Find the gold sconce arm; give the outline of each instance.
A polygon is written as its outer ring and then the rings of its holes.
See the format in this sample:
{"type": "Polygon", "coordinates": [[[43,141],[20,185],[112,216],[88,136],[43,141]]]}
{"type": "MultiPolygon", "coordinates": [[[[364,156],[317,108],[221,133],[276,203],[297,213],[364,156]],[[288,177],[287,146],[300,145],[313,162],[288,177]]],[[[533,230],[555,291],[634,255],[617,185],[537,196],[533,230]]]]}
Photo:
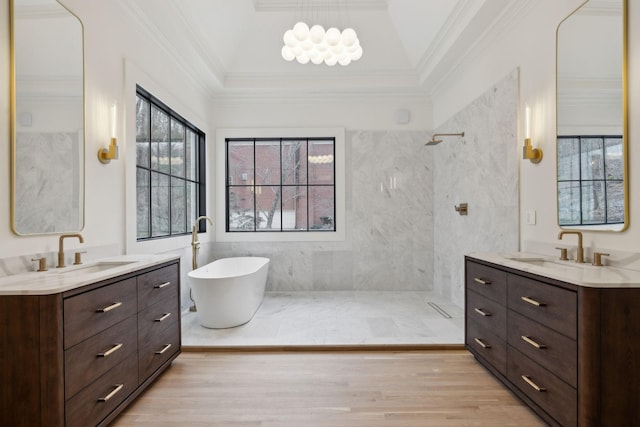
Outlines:
{"type": "Polygon", "coordinates": [[[118,159],[118,153],[117,138],[111,138],[110,144],[107,148],[103,148],[99,149],[98,154],[98,158],[100,162],[104,164],[108,164],[111,160],[118,159]]]}
{"type": "Polygon", "coordinates": [[[524,142],[523,151],[523,159],[527,159],[531,161],[531,162],[535,164],[540,163],[543,157],[543,153],[542,149],[538,148],[533,148],[530,138],[525,138],[524,142]]]}

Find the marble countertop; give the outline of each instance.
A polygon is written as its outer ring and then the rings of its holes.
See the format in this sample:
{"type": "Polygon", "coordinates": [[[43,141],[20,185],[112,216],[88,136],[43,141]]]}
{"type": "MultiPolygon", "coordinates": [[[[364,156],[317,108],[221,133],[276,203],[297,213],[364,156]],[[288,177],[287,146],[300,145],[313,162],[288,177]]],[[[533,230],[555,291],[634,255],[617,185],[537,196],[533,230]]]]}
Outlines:
{"type": "Polygon", "coordinates": [[[574,284],[580,286],[596,288],[640,288],[640,271],[610,266],[602,266],[598,267],[588,263],[579,264],[571,260],[562,261],[555,257],[533,253],[522,252],[506,253],[490,252],[482,253],[468,253],[469,257],[520,270],[541,276],[574,284]]]}
{"type": "Polygon", "coordinates": [[[0,295],[46,295],[58,293],[70,290],[111,278],[136,271],[172,260],[179,259],[180,255],[170,254],[163,254],[159,255],[125,255],[88,262],[80,265],[73,265],[59,269],[54,267],[44,272],[29,272],[0,278],[0,295]]]}

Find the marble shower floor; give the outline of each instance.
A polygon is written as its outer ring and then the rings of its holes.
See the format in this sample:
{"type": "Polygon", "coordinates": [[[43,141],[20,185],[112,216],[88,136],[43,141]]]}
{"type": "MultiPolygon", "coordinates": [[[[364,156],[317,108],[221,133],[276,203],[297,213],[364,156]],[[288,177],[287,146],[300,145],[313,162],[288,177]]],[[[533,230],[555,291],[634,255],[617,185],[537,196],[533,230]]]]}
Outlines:
{"type": "Polygon", "coordinates": [[[182,343],[184,347],[250,346],[347,345],[450,344],[462,344],[464,339],[464,312],[462,308],[429,292],[390,292],[341,291],[335,292],[267,292],[260,308],[252,320],[245,325],[227,329],[208,329],[200,326],[197,313],[187,312],[182,315],[182,343]]]}

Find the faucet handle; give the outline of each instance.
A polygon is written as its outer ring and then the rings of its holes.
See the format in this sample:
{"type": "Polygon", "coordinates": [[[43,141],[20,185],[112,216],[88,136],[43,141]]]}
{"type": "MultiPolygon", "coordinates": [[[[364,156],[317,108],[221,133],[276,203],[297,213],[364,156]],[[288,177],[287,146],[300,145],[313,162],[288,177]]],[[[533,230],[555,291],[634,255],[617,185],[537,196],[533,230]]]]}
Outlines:
{"type": "Polygon", "coordinates": [[[592,265],[597,266],[603,266],[602,261],[602,256],[608,256],[611,254],[607,253],[594,252],[593,254],[593,258],[592,265]]]}
{"type": "Polygon", "coordinates": [[[82,260],[81,258],[82,254],[86,253],[86,251],[79,251],[74,253],[74,265],[78,265],[82,264],[82,260]]]}
{"type": "Polygon", "coordinates": [[[37,261],[39,262],[37,271],[40,272],[46,271],[48,270],[47,268],[46,261],[47,261],[46,257],[42,257],[40,258],[33,258],[32,261],[37,261]]]}
{"type": "Polygon", "coordinates": [[[567,252],[567,248],[557,247],[555,248],[559,250],[560,250],[560,255],[559,260],[568,260],[567,252]]]}

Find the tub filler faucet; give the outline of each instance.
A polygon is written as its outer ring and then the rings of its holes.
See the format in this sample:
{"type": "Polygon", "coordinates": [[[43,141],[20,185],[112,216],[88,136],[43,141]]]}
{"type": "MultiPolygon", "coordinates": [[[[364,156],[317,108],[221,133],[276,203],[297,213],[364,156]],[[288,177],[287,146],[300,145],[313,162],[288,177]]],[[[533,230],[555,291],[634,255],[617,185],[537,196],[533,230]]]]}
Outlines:
{"type": "Polygon", "coordinates": [[[198,268],[198,262],[197,260],[200,243],[198,239],[199,225],[200,220],[206,219],[213,226],[213,222],[211,218],[207,216],[200,216],[194,221],[192,228],[192,240],[191,244],[192,248],[192,269],[194,270],[198,268]]]}

